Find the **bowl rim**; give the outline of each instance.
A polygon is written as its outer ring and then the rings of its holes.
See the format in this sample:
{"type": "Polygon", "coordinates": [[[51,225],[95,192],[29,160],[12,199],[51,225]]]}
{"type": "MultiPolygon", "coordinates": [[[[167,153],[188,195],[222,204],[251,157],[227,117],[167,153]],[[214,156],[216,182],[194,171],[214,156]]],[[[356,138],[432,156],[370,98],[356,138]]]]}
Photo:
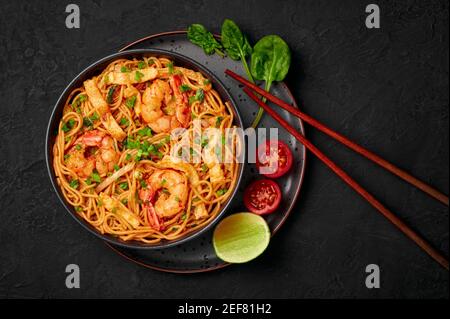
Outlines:
{"type": "Polygon", "coordinates": [[[114,53],[106,56],[90,64],[71,80],[60,95],[52,110],[47,126],[45,140],[45,157],[48,175],[54,190],[58,198],[68,213],[85,229],[97,237],[111,244],[132,249],[140,249],[144,250],[170,248],[196,238],[210,229],[220,220],[227,211],[240,186],[246,163],[247,151],[246,141],[243,139],[242,156],[243,162],[239,164],[239,168],[237,181],[232,193],[218,214],[206,225],[198,230],[188,234],[179,239],[171,241],[163,241],[156,244],[147,244],[136,241],[124,241],[112,235],[102,234],[95,228],[86,222],[82,217],[77,214],[72,206],[66,202],[56,181],[56,175],[53,169],[53,160],[52,151],[55,137],[53,133],[55,122],[59,123],[62,110],[65,101],[72,90],[82,85],[82,81],[93,75],[96,69],[103,64],[107,63],[123,57],[131,57],[147,55],[166,56],[175,61],[175,63],[189,65],[189,67],[204,74],[212,81],[213,85],[223,99],[230,102],[232,111],[234,112],[235,124],[240,128],[244,129],[243,121],[236,103],[226,87],[218,77],[210,70],[196,61],[181,54],[161,49],[134,49],[114,53]]]}

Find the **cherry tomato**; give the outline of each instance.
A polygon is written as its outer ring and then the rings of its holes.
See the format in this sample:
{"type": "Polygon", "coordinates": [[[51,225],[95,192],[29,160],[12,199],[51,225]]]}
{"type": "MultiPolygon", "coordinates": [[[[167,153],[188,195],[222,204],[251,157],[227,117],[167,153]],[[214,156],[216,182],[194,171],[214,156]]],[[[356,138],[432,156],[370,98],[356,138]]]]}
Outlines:
{"type": "Polygon", "coordinates": [[[271,140],[260,146],[257,151],[257,160],[256,165],[260,173],[261,174],[269,178],[277,178],[282,176],[288,172],[292,166],[293,160],[292,152],[286,143],[279,141],[271,140]]]}
{"type": "Polygon", "coordinates": [[[278,207],[281,201],[282,194],[280,188],[276,182],[267,178],[262,180],[258,180],[254,182],[248,186],[244,193],[244,203],[248,210],[256,214],[260,215],[269,214],[275,211],[278,207]]]}

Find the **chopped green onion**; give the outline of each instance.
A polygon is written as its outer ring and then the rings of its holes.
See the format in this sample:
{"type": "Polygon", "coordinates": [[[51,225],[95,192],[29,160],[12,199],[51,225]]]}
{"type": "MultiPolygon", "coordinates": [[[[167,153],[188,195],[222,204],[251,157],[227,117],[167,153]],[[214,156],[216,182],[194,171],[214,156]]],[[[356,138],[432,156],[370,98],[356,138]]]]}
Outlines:
{"type": "Polygon", "coordinates": [[[71,180],[69,184],[70,186],[71,187],[75,189],[77,189],[79,185],[79,183],[77,179],[72,179],[74,180],[71,180]]]}
{"type": "Polygon", "coordinates": [[[95,172],[93,173],[92,173],[91,177],[93,181],[99,183],[101,182],[101,178],[99,174],[95,172]]]}
{"type": "Polygon", "coordinates": [[[62,126],[62,130],[66,133],[71,130],[74,126],[75,125],[75,121],[74,119],[70,119],[62,126]]]}
{"type": "Polygon", "coordinates": [[[139,69],[141,69],[145,68],[147,64],[146,65],[145,61],[139,61],[137,65],[139,69]]]}
{"type": "Polygon", "coordinates": [[[127,120],[124,116],[122,119],[121,117],[120,124],[125,126],[128,127],[129,125],[129,123],[128,118],[127,120]]]}
{"type": "Polygon", "coordinates": [[[168,70],[168,71],[170,75],[173,74],[174,68],[173,63],[171,62],[167,64],[168,70]]]}
{"type": "Polygon", "coordinates": [[[122,183],[120,183],[119,186],[122,190],[127,190],[128,188],[128,183],[126,182],[122,183]]]}
{"type": "Polygon", "coordinates": [[[132,96],[128,98],[127,98],[125,103],[128,108],[133,108],[135,106],[136,98],[137,98],[136,95],[134,95],[132,96]]]}
{"type": "Polygon", "coordinates": [[[107,94],[106,101],[108,104],[112,104],[114,102],[113,99],[115,92],[117,88],[117,87],[118,86],[114,85],[110,87],[107,94]]]}
{"type": "Polygon", "coordinates": [[[195,96],[190,96],[189,99],[189,103],[190,105],[194,103],[195,101],[196,103],[196,99],[195,96]]]}
{"type": "Polygon", "coordinates": [[[141,136],[147,136],[152,137],[152,132],[151,128],[147,127],[145,127],[143,128],[139,130],[138,130],[137,134],[141,136]]]}
{"type": "Polygon", "coordinates": [[[185,92],[191,91],[192,90],[190,86],[186,84],[181,84],[179,88],[180,92],[184,93],[185,92]]]}
{"type": "Polygon", "coordinates": [[[220,127],[222,120],[223,122],[223,117],[219,116],[220,117],[217,117],[215,125],[216,127],[220,127]]]}
{"type": "Polygon", "coordinates": [[[226,188],[222,189],[218,189],[220,190],[216,191],[216,193],[218,196],[222,196],[228,192],[228,189],[226,188]]]}
{"type": "Polygon", "coordinates": [[[202,136],[201,147],[203,148],[207,146],[209,142],[209,139],[208,138],[204,136],[203,138],[202,136]]]}
{"type": "Polygon", "coordinates": [[[203,89],[198,89],[196,92],[195,96],[198,101],[202,102],[204,99],[204,93],[203,89]]]}
{"type": "Polygon", "coordinates": [[[98,113],[96,112],[94,112],[92,116],[89,118],[93,121],[95,121],[99,119],[100,117],[98,113]]]}
{"type": "Polygon", "coordinates": [[[128,67],[124,66],[122,66],[120,70],[123,74],[124,73],[130,72],[130,69],[128,67]]]}
{"type": "Polygon", "coordinates": [[[142,78],[144,75],[144,74],[138,71],[136,71],[135,74],[135,80],[138,82],[140,82],[142,78]]]}
{"type": "Polygon", "coordinates": [[[197,101],[200,102],[202,102],[204,99],[204,93],[203,89],[199,89],[195,92],[197,93],[193,96],[190,96],[189,99],[189,104],[192,104],[197,101]]]}

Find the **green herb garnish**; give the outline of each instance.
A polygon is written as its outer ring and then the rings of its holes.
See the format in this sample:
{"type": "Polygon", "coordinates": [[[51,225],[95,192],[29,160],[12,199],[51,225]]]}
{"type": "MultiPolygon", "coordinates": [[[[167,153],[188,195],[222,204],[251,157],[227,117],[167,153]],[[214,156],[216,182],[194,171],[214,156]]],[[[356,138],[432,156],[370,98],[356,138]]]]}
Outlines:
{"type": "Polygon", "coordinates": [[[127,127],[129,126],[129,122],[127,118],[123,117],[120,119],[120,125],[126,126],[127,127]]]}
{"type": "Polygon", "coordinates": [[[190,96],[189,99],[189,104],[192,104],[197,101],[200,102],[202,102],[204,99],[204,93],[203,89],[199,89],[195,92],[197,93],[193,96],[190,96]]]}
{"type": "Polygon", "coordinates": [[[168,70],[169,75],[172,75],[174,71],[174,67],[173,62],[170,62],[167,64],[168,70]]]}
{"type": "Polygon", "coordinates": [[[181,84],[183,85],[180,85],[179,89],[181,93],[184,93],[192,90],[190,86],[186,84],[181,84]]]}
{"type": "Polygon", "coordinates": [[[221,124],[223,120],[223,117],[220,116],[216,118],[216,122],[215,124],[216,128],[220,127],[221,124]]]}
{"type": "Polygon", "coordinates": [[[209,139],[205,136],[203,137],[202,138],[201,143],[201,147],[203,148],[207,146],[209,142],[209,139]]]}
{"type": "Polygon", "coordinates": [[[145,127],[143,128],[139,130],[138,130],[137,134],[141,136],[147,136],[152,137],[152,131],[150,127],[145,127]]]}
{"type": "Polygon", "coordinates": [[[114,85],[110,87],[107,94],[106,101],[108,104],[112,104],[114,102],[113,100],[115,92],[117,88],[117,87],[118,86],[114,85]]]}
{"type": "Polygon", "coordinates": [[[218,196],[222,196],[228,192],[228,189],[226,188],[222,188],[224,189],[220,189],[216,191],[216,193],[218,196]]]}
{"type": "Polygon", "coordinates": [[[135,80],[138,82],[140,82],[142,78],[144,75],[144,74],[138,71],[136,71],[135,74],[135,80]]]}
{"type": "Polygon", "coordinates": [[[128,108],[132,108],[136,105],[135,104],[137,97],[138,96],[134,95],[132,96],[127,98],[125,104],[128,108]]]}
{"type": "Polygon", "coordinates": [[[70,186],[71,187],[75,189],[77,189],[79,185],[78,179],[72,179],[69,184],[70,186]]]}
{"type": "Polygon", "coordinates": [[[66,133],[71,130],[74,126],[75,125],[75,121],[74,119],[70,119],[62,126],[62,130],[66,133]]]}
{"type": "Polygon", "coordinates": [[[137,65],[138,69],[142,69],[146,67],[147,63],[146,65],[145,61],[139,61],[137,65]]]}
{"type": "Polygon", "coordinates": [[[91,175],[92,182],[93,181],[99,183],[101,182],[101,178],[99,174],[95,172],[94,171],[91,175]]]}

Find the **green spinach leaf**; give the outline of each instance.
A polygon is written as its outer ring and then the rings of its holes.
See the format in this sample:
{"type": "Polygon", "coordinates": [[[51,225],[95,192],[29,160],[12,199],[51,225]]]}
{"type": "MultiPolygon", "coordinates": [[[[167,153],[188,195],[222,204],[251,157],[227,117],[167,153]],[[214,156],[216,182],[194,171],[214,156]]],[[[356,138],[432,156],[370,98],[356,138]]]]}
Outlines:
{"type": "Polygon", "coordinates": [[[225,55],[222,51],[222,46],[214,37],[203,25],[199,24],[193,24],[189,26],[187,34],[188,39],[194,44],[199,46],[203,49],[206,54],[210,55],[216,53],[223,57],[225,55]]]}
{"type": "MultiPolygon", "coordinates": [[[[251,72],[255,79],[265,81],[265,90],[269,91],[271,86],[274,81],[282,81],[288,73],[291,60],[291,55],[289,47],[283,39],[276,35],[269,35],[262,38],[255,44],[251,58],[251,72]]],[[[262,108],[260,108],[258,114],[253,123],[252,127],[256,128],[264,112],[262,108]]]]}
{"type": "Polygon", "coordinates": [[[229,57],[234,60],[241,60],[245,71],[250,81],[254,82],[252,75],[250,71],[247,63],[246,58],[252,54],[252,48],[247,39],[243,34],[240,29],[235,22],[229,19],[225,19],[222,25],[221,34],[221,38],[222,44],[226,51],[229,57]]]}

